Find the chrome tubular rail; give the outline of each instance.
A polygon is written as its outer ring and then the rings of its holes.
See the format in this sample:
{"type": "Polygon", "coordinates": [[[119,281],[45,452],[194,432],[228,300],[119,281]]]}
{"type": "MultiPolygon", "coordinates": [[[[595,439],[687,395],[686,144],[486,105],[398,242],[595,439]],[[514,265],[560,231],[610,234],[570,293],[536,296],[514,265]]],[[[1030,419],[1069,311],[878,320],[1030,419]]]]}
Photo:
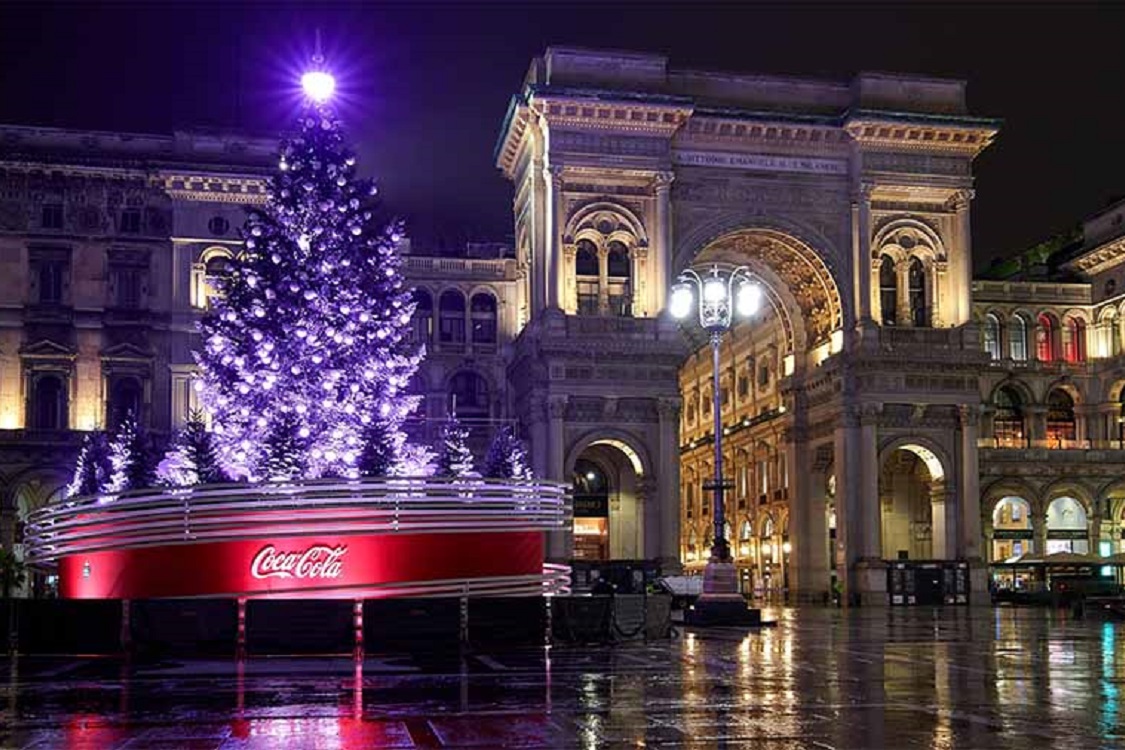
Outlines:
{"type": "MultiPolygon", "coordinates": [[[[410,534],[564,530],[572,520],[572,504],[567,484],[539,481],[427,478],[395,478],[391,479],[327,480],[257,485],[231,484],[159,489],[79,498],[52,505],[30,514],[25,534],[26,558],[30,565],[40,568],[52,567],[61,557],[99,551],[258,538],[345,534],[410,534]]],[[[544,577],[535,579],[535,585],[559,586],[558,576],[545,570],[544,577]]]]}

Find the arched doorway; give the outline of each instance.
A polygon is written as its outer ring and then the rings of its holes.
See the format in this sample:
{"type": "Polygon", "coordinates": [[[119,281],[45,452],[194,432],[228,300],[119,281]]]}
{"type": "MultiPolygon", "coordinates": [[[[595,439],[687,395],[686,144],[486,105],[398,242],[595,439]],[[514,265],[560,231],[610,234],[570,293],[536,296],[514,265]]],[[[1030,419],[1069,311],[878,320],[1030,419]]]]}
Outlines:
{"type": "Polygon", "coordinates": [[[1063,496],[1055,498],[1048,506],[1046,519],[1047,527],[1046,553],[1069,552],[1084,554],[1090,553],[1088,521],[1085,506],[1076,498],[1063,496]]]}
{"type": "Polygon", "coordinates": [[[1000,499],[993,509],[992,520],[991,559],[993,563],[1001,563],[1034,551],[1034,531],[1032,521],[1031,504],[1026,500],[1017,496],[1007,496],[1000,499]]]}
{"type": "Polygon", "coordinates": [[[604,439],[593,441],[583,448],[574,461],[571,474],[574,491],[574,559],[579,560],[637,560],[645,558],[645,499],[642,485],[644,470],[640,457],[632,447],[620,440],[604,439]]]}
{"type": "Polygon", "coordinates": [[[946,492],[944,468],[934,452],[920,444],[906,444],[893,449],[884,459],[879,477],[882,553],[885,560],[921,560],[946,559],[947,534],[953,532],[946,522],[946,492]]]}

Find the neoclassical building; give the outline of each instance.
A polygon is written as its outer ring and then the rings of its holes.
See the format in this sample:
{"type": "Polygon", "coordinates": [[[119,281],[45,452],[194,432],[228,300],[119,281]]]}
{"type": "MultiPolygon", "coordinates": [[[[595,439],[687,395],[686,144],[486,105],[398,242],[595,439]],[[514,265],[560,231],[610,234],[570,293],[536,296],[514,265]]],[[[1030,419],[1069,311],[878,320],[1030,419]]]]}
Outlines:
{"type": "MultiPolygon", "coordinates": [[[[647,560],[667,570],[701,568],[711,545],[712,398],[721,402],[728,534],[745,591],[788,590],[796,599],[820,601],[834,585],[861,602],[884,603],[900,598],[984,601],[989,562],[1062,550],[1103,554],[1120,551],[1125,510],[1122,338],[1125,334],[1125,203],[1089,218],[1075,242],[1015,259],[973,281],[970,224],[974,158],[995,138],[998,123],[968,113],[963,81],[865,73],[843,82],[674,69],[660,55],[552,48],[534,60],[505,118],[496,153],[498,166],[514,185],[514,246],[472,245],[456,258],[406,246],[406,273],[418,290],[414,335],[429,353],[414,385],[425,401],[414,429],[430,436],[452,410],[473,427],[478,456],[496,422],[516,423],[541,476],[574,483],[575,527],[548,540],[550,555],[559,560],[647,560]],[[665,311],[669,289],[684,268],[745,265],[765,291],[763,311],[733,328],[723,339],[719,394],[711,393],[711,358],[698,327],[674,322],[665,311]]],[[[4,544],[18,542],[20,517],[54,498],[66,478],[82,430],[109,425],[134,408],[157,434],[174,429],[194,404],[190,389],[193,324],[237,243],[232,228],[260,197],[272,143],[178,133],[170,138],[2,128],[0,142],[0,294],[0,501],[4,544]]]]}

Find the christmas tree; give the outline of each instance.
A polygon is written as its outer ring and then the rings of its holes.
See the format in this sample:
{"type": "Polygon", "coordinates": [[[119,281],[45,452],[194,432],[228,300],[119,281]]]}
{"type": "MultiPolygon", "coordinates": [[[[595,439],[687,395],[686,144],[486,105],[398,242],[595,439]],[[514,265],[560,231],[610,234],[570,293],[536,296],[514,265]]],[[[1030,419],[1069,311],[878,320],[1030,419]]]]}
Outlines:
{"type": "Polygon", "coordinates": [[[339,121],[329,102],[331,76],[320,70],[305,77],[308,96],[297,124],[298,133],[282,144],[277,171],[268,182],[268,203],[250,213],[244,232],[245,249],[222,284],[222,296],[200,324],[205,346],[196,358],[202,372],[200,392],[212,415],[222,463],[233,476],[260,479],[299,472],[308,478],[327,476],[355,477],[370,466],[390,474],[402,470],[403,422],[419,402],[404,391],[421,358],[421,348],[410,344],[407,334],[414,306],[402,279],[398,249],[402,230],[397,223],[379,227],[369,207],[376,190],[371,182],[356,177],[356,157],[346,144],[339,121]],[[396,466],[383,468],[365,459],[380,454],[396,466]]]}
{"type": "Polygon", "coordinates": [[[226,478],[218,461],[218,453],[213,434],[208,431],[202,411],[192,410],[176,438],[175,445],[158,467],[158,478],[165,483],[177,486],[188,486],[200,484],[225,482],[226,478]]]}
{"type": "Polygon", "coordinates": [[[101,431],[87,433],[80,451],[71,483],[66,486],[65,493],[67,498],[99,494],[105,490],[109,482],[111,470],[109,446],[106,434],[101,431]]]}
{"type": "Polygon", "coordinates": [[[135,416],[130,412],[122,422],[109,446],[109,455],[111,471],[105,491],[116,493],[152,487],[156,478],[152,452],[147,438],[137,422],[135,416]]]}
{"type": "Polygon", "coordinates": [[[485,460],[484,469],[485,478],[531,480],[533,476],[523,444],[515,435],[510,425],[505,425],[498,430],[491,444],[485,460]]]}
{"type": "Polygon", "coordinates": [[[444,477],[464,478],[473,475],[473,458],[472,453],[467,444],[469,430],[461,424],[454,414],[442,427],[436,462],[436,475],[444,477]]]}

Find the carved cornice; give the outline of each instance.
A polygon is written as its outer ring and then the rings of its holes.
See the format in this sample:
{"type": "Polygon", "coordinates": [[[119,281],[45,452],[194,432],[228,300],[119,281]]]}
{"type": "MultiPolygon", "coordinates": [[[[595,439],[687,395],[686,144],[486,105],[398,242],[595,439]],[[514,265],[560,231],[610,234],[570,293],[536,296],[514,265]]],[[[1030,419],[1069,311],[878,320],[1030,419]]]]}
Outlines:
{"type": "Polygon", "coordinates": [[[538,93],[531,96],[530,107],[543,116],[550,127],[583,130],[610,130],[634,134],[661,135],[668,137],[681,127],[692,113],[691,105],[621,100],[617,101],[580,95],[558,96],[538,93]]]}
{"type": "Polygon", "coordinates": [[[1066,263],[1063,267],[1074,269],[1084,274],[1092,276],[1111,269],[1125,262],[1125,234],[1111,241],[1086,252],[1066,263]]]}
{"type": "Polygon", "coordinates": [[[161,175],[161,184],[169,196],[178,200],[232,203],[256,205],[264,204],[268,199],[266,181],[259,177],[232,177],[207,174],[166,173],[161,175]]]}
{"type": "Polygon", "coordinates": [[[748,121],[742,118],[706,116],[696,113],[685,128],[688,142],[698,140],[757,147],[775,148],[799,147],[802,153],[825,151],[839,152],[848,140],[848,135],[837,126],[832,125],[786,121],[748,121]]]}
{"type": "Polygon", "coordinates": [[[986,122],[972,122],[909,120],[900,121],[873,114],[849,119],[844,126],[845,130],[862,148],[953,153],[975,156],[990,144],[998,132],[998,128],[993,124],[986,122]]]}

